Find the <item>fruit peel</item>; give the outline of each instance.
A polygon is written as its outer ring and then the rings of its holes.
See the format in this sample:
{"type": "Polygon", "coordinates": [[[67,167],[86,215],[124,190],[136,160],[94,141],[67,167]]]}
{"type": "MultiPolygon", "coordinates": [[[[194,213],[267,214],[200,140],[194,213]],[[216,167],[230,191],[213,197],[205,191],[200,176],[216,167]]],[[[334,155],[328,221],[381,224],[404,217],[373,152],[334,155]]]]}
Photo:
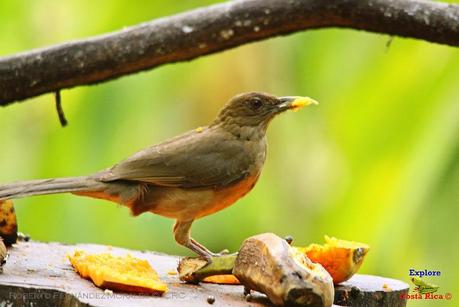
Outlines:
{"type": "Polygon", "coordinates": [[[305,255],[289,245],[285,240],[271,233],[264,233],[246,239],[238,253],[233,269],[233,273],[247,289],[261,292],[267,295],[271,302],[276,305],[283,305],[332,306],[334,295],[334,291],[332,279],[325,269],[319,264],[311,262],[305,255]]]}
{"type": "Polygon", "coordinates": [[[16,215],[13,202],[10,200],[0,201],[0,236],[3,240],[5,245],[9,246],[17,242],[18,235],[18,227],[17,222],[16,215]]]}

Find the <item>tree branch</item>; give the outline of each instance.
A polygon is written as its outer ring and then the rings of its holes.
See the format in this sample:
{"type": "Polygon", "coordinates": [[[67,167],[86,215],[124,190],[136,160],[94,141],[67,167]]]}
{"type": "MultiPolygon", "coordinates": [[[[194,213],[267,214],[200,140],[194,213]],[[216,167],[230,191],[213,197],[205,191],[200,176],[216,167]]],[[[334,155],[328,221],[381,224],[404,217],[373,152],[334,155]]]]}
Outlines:
{"type": "Polygon", "coordinates": [[[101,82],[168,63],[190,60],[200,56],[235,47],[243,44],[307,29],[330,27],[344,27],[415,38],[459,47],[459,5],[417,0],[237,0],[203,8],[141,24],[116,32],[83,40],[70,42],[42,49],[38,49],[0,59],[0,105],[7,105],[16,101],[65,88],[101,82]]]}

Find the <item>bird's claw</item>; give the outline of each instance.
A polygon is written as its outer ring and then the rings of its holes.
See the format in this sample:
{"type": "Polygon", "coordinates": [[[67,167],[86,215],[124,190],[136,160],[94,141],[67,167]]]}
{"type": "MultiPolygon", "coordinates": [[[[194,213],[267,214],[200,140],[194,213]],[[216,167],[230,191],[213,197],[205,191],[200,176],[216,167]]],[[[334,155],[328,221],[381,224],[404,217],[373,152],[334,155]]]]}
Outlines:
{"type": "Polygon", "coordinates": [[[225,255],[228,255],[229,254],[229,250],[227,249],[225,249],[223,250],[218,253],[212,253],[213,258],[214,257],[217,257],[225,255]]]}

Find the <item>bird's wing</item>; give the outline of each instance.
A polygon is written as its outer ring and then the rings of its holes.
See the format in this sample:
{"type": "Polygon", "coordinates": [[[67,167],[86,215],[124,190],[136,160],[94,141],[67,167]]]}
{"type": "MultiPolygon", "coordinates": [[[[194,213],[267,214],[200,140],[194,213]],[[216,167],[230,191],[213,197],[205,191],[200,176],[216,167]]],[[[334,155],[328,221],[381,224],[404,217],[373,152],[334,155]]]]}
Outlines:
{"type": "Polygon", "coordinates": [[[229,138],[223,133],[210,133],[209,128],[201,132],[192,131],[155,146],[150,147],[135,154],[111,168],[103,177],[103,181],[127,180],[144,182],[161,186],[184,187],[202,187],[226,185],[244,178],[248,175],[252,160],[246,152],[242,143],[236,140],[229,138]]]}

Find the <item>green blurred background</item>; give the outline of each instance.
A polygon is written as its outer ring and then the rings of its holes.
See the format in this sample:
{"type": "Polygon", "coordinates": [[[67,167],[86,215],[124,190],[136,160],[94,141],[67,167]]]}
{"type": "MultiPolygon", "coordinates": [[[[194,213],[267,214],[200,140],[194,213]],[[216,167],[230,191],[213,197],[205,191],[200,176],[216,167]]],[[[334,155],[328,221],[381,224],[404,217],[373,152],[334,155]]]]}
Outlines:
{"type": "MultiPolygon", "coordinates": [[[[236,93],[259,90],[281,95],[308,95],[320,101],[320,105],[284,115],[274,121],[269,128],[269,152],[264,171],[255,190],[231,207],[197,222],[192,229],[194,237],[215,251],[226,248],[236,250],[244,238],[265,231],[294,236],[297,246],[322,241],[325,234],[368,243],[372,249],[360,272],[392,277],[408,281],[408,268],[441,270],[442,277],[428,280],[440,285],[440,293],[451,292],[456,303],[459,295],[459,285],[455,278],[459,273],[459,226],[459,49],[410,39],[395,38],[387,48],[388,36],[350,30],[324,29],[300,33],[245,46],[185,63],[173,64],[91,87],[80,87],[62,92],[64,108],[70,123],[65,129],[59,126],[52,95],[44,95],[26,103],[17,103],[0,110],[0,182],[37,178],[88,174],[114,164],[137,150],[187,130],[208,123],[226,100],[236,93]]],[[[130,25],[209,4],[215,1],[184,1],[96,0],[67,1],[51,0],[31,1],[1,0],[0,5],[0,56],[108,32],[130,25]]],[[[37,240],[73,243],[89,242],[185,255],[190,253],[175,243],[171,231],[173,220],[149,214],[133,218],[125,208],[103,201],[69,195],[57,195],[16,200],[20,230],[37,240]]],[[[430,302],[411,302],[412,305],[426,305],[430,302]]]]}

